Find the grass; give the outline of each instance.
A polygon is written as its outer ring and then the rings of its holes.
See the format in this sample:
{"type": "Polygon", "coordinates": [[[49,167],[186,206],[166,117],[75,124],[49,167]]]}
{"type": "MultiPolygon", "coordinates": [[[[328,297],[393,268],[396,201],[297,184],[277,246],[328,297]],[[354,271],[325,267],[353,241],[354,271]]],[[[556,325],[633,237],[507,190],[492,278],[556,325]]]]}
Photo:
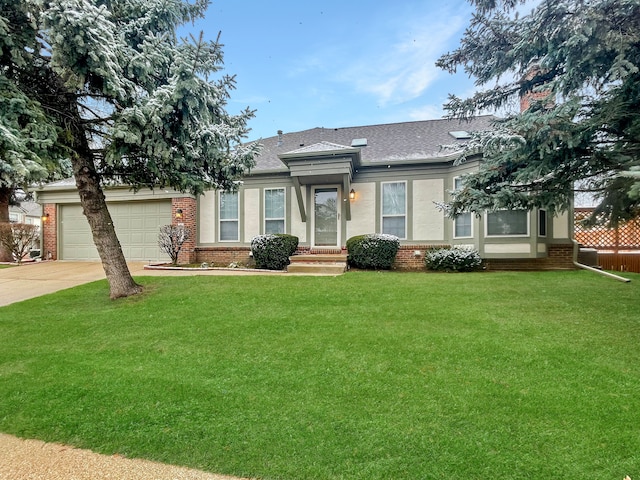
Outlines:
{"type": "Polygon", "coordinates": [[[410,274],[355,272],[339,277],[290,277],[280,276],[139,278],[146,288],[144,296],[112,302],[107,299],[107,283],[101,281],[0,309],[0,431],[26,437],[62,442],[110,454],[140,457],[222,473],[271,479],[464,479],[640,478],[640,275],[628,275],[635,281],[626,285],[588,272],[544,273],[410,274]]]}

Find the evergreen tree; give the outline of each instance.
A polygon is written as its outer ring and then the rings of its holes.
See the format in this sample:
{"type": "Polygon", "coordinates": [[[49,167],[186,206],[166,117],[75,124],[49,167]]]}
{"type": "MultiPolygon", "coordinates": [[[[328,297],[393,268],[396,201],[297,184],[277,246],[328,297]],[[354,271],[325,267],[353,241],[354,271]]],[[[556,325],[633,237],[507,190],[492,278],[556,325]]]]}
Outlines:
{"type": "MultiPolygon", "coordinates": [[[[15,71],[15,66],[24,65],[28,48],[33,48],[34,44],[28,42],[28,38],[33,36],[33,30],[29,31],[30,26],[24,6],[7,0],[0,0],[0,69],[0,224],[9,222],[9,206],[18,202],[15,191],[27,191],[30,186],[37,182],[49,179],[66,166],[64,162],[58,162],[52,159],[62,154],[54,148],[57,136],[56,128],[43,113],[38,102],[24,94],[9,78],[15,71]],[[10,34],[10,26],[17,24],[24,25],[21,30],[10,34]]],[[[0,261],[11,261],[11,253],[0,244],[0,261]]]]}
{"type": "Polygon", "coordinates": [[[462,189],[453,195],[450,212],[453,217],[464,211],[480,212],[502,208],[520,208],[543,207],[555,213],[568,209],[575,189],[593,194],[599,203],[593,218],[599,215],[613,225],[638,214],[640,205],[640,5],[639,0],[541,0],[530,13],[521,16],[518,11],[527,0],[470,0],[477,8],[458,48],[440,58],[436,65],[452,73],[461,68],[476,79],[476,85],[485,88],[466,100],[451,96],[445,107],[452,117],[465,118],[484,110],[504,108],[520,96],[530,97],[530,106],[526,111],[509,114],[497,123],[495,132],[475,136],[468,146],[467,155],[482,150],[484,159],[478,172],[468,176],[462,189]]]}
{"type": "Polygon", "coordinates": [[[103,187],[108,181],[131,185],[134,189],[171,187],[183,192],[198,194],[209,188],[232,190],[245,171],[253,165],[257,146],[240,144],[248,132],[246,124],[254,113],[247,109],[233,116],[224,109],[235,79],[220,73],[223,58],[220,41],[203,41],[203,37],[177,38],[177,28],[204,15],[208,1],[162,0],[0,0],[0,26],[3,52],[0,79],[7,87],[9,102],[22,98],[21,113],[32,108],[45,143],[28,145],[25,132],[13,132],[29,155],[36,155],[43,146],[51,159],[57,158],[53,151],[64,151],[70,159],[82,206],[108,279],[112,299],[141,291],[130,275],[104,198],[103,187]]]}

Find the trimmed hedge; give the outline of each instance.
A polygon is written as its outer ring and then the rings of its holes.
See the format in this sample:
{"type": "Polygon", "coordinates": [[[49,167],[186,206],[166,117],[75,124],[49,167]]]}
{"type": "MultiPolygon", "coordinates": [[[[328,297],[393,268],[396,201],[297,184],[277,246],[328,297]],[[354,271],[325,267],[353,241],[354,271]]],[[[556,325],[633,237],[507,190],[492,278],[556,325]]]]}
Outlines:
{"type": "Polygon", "coordinates": [[[251,250],[257,269],[282,270],[289,264],[289,258],[297,248],[298,238],[294,236],[281,234],[280,235],[271,234],[259,235],[253,238],[251,242],[251,250]]]}
{"type": "Polygon", "coordinates": [[[427,269],[437,271],[460,272],[467,272],[477,270],[482,266],[482,260],[477,250],[469,247],[455,246],[451,248],[436,249],[428,251],[425,256],[425,264],[427,269]]]}
{"type": "Polygon", "coordinates": [[[352,237],[345,243],[348,251],[348,260],[349,264],[357,268],[364,269],[389,269],[393,266],[400,244],[398,237],[392,235],[380,234],[366,234],[352,237]]]}

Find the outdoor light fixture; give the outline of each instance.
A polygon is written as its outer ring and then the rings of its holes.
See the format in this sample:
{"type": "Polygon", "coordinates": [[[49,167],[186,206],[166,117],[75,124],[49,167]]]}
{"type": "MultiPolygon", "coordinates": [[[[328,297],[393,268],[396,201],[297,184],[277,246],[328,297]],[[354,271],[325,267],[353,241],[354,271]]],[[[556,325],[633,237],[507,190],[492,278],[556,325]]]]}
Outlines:
{"type": "Polygon", "coordinates": [[[43,222],[47,222],[49,219],[50,214],[49,213],[45,213],[41,218],[41,219],[43,222]]]}
{"type": "Polygon", "coordinates": [[[349,198],[352,200],[354,200],[356,195],[356,193],[354,189],[352,188],[349,193],[349,198]]]}
{"type": "Polygon", "coordinates": [[[177,209],[175,214],[175,218],[179,219],[182,218],[183,214],[183,213],[182,209],[177,209]]]}

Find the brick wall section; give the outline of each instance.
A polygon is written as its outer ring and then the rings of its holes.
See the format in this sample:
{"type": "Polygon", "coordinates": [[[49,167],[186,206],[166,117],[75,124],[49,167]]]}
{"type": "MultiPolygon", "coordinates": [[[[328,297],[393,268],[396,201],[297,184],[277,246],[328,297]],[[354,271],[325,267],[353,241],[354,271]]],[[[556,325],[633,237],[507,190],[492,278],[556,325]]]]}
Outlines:
{"type": "MultiPolygon", "coordinates": [[[[544,258],[532,259],[493,259],[485,260],[486,270],[564,270],[576,268],[573,262],[573,244],[557,244],[548,246],[548,256],[544,258]]],[[[197,263],[206,262],[213,266],[225,267],[234,262],[242,266],[250,266],[254,264],[250,254],[250,247],[200,247],[195,249],[197,263]]],[[[401,245],[392,269],[403,271],[419,271],[425,269],[424,258],[426,250],[436,248],[449,248],[449,245],[432,245],[421,244],[417,245],[401,245]],[[419,256],[415,255],[416,250],[420,252],[419,256]]],[[[346,249],[316,250],[306,246],[301,246],[297,248],[296,254],[329,253],[347,253],[346,249]]]]}
{"type": "Polygon", "coordinates": [[[432,245],[421,244],[417,245],[401,245],[396,257],[393,267],[395,269],[404,271],[419,270],[425,269],[424,258],[427,250],[437,248],[449,248],[449,245],[432,245]],[[415,255],[417,251],[420,255],[415,255]]]}
{"type": "Polygon", "coordinates": [[[46,221],[42,222],[43,237],[42,254],[43,259],[57,260],[57,225],[56,204],[43,204],[43,215],[49,215],[46,221]]]}
{"type": "Polygon", "coordinates": [[[196,239],[197,231],[196,227],[197,211],[197,199],[188,197],[184,198],[172,198],[172,225],[182,224],[190,230],[191,236],[183,245],[178,258],[178,263],[183,264],[191,264],[197,262],[196,243],[196,239]],[[178,210],[182,211],[181,217],[177,217],[178,210]]]}
{"type": "Polygon", "coordinates": [[[522,270],[536,271],[545,270],[568,270],[577,268],[573,263],[573,245],[569,244],[548,245],[548,256],[544,258],[532,259],[491,259],[485,260],[485,265],[488,270],[509,270],[507,271],[522,270]]]}
{"type": "Polygon", "coordinates": [[[253,265],[253,261],[250,255],[250,247],[199,247],[195,249],[195,259],[196,263],[201,263],[205,262],[212,266],[225,267],[232,263],[236,263],[240,266],[249,266],[253,265]]]}

